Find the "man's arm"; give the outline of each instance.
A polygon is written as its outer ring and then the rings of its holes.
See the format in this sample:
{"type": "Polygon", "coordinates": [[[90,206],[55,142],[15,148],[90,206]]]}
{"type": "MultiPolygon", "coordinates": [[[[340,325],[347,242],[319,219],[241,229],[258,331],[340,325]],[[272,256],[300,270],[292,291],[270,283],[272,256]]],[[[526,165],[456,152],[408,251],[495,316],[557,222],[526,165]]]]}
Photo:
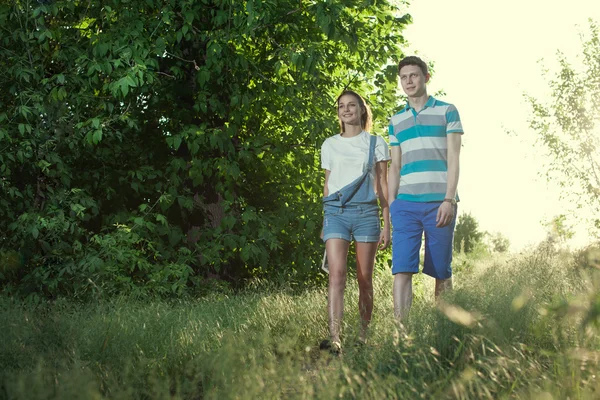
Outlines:
{"type": "MultiPolygon", "coordinates": [[[[447,189],[445,198],[450,199],[455,199],[459,176],[459,160],[461,145],[461,133],[451,133],[447,135],[447,189]]],[[[454,217],[454,208],[452,204],[444,201],[438,210],[436,222],[437,222],[436,227],[443,227],[451,223],[454,217]]]]}
{"type": "Polygon", "coordinates": [[[456,194],[459,176],[459,160],[461,145],[461,139],[462,135],[459,133],[452,133],[447,135],[447,142],[448,146],[447,153],[448,170],[447,175],[447,190],[445,198],[455,198],[456,194]]]}

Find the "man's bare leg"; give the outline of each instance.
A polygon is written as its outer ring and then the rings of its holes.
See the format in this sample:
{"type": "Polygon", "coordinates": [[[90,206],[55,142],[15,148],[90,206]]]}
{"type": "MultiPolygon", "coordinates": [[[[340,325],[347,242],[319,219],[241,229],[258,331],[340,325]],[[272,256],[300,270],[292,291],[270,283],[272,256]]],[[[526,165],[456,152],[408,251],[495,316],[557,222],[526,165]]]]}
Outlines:
{"type": "Polygon", "coordinates": [[[412,283],[412,273],[398,273],[394,275],[393,291],[394,305],[394,313],[399,323],[405,321],[409,314],[412,303],[413,296],[412,283]]]}
{"type": "Polygon", "coordinates": [[[452,277],[451,277],[447,279],[436,279],[435,286],[435,297],[436,303],[438,300],[440,295],[445,291],[447,291],[452,290],[453,286],[452,279],[452,277]]]}

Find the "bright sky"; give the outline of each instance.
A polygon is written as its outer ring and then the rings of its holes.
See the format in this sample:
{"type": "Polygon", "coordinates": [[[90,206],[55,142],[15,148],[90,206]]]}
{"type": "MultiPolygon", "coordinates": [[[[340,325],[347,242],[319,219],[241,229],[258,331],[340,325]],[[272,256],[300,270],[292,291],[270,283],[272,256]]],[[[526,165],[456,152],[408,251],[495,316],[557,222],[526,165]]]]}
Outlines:
{"type": "MultiPolygon", "coordinates": [[[[560,50],[567,55],[574,56],[581,50],[580,34],[589,32],[588,18],[600,21],[600,0],[510,0],[496,1],[474,0],[413,0],[408,10],[413,18],[413,24],[406,29],[405,36],[410,44],[409,49],[427,61],[434,61],[435,73],[428,86],[428,92],[432,94],[441,89],[447,94],[443,99],[456,105],[460,113],[464,129],[459,186],[460,203],[459,212],[470,212],[479,221],[481,230],[500,231],[511,240],[511,251],[544,239],[546,231],[541,222],[565,212],[567,204],[558,200],[560,191],[557,185],[548,184],[539,174],[543,169],[533,144],[535,136],[526,123],[531,110],[521,95],[526,92],[541,100],[547,96],[548,86],[541,73],[544,65],[552,69],[556,64],[556,51],[560,50]],[[507,134],[508,129],[514,131],[516,135],[507,134]]],[[[580,229],[572,245],[584,243],[587,237],[584,229],[580,229]]]]}

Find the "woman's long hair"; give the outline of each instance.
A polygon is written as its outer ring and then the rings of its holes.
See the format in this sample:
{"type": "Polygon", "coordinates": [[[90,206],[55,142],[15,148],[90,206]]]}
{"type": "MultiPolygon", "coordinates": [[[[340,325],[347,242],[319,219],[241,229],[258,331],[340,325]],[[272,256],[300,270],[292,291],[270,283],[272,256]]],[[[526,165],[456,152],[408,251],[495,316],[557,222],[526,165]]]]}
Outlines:
{"type": "MultiPolygon", "coordinates": [[[[363,98],[357,93],[351,90],[346,89],[337,97],[336,104],[339,110],[339,101],[341,97],[347,94],[354,96],[358,101],[359,105],[361,109],[361,128],[365,131],[370,132],[372,125],[372,113],[370,108],[363,98]]],[[[339,123],[342,134],[345,132],[345,124],[338,118],[339,123]]]]}

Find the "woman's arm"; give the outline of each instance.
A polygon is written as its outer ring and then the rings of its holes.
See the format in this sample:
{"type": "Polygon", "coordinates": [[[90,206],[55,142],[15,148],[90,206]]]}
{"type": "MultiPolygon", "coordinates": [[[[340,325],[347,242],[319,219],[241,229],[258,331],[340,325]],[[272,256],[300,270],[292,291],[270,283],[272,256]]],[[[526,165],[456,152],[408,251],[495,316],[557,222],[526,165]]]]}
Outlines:
{"type": "Polygon", "coordinates": [[[388,198],[390,202],[393,202],[396,198],[398,194],[400,177],[401,163],[402,155],[400,146],[391,146],[391,160],[388,178],[388,198]]]}
{"type": "MultiPolygon", "coordinates": [[[[328,180],[330,175],[330,171],[329,170],[325,170],[325,180],[323,192],[323,197],[325,197],[329,195],[328,184],[328,180]]],[[[323,239],[323,228],[321,231],[320,238],[323,239]]]]}
{"type": "Polygon", "coordinates": [[[387,161],[381,161],[376,163],[376,182],[379,201],[382,212],[384,224],[383,230],[380,237],[380,248],[384,249],[388,247],[390,242],[390,220],[388,195],[388,165],[387,161]]]}

